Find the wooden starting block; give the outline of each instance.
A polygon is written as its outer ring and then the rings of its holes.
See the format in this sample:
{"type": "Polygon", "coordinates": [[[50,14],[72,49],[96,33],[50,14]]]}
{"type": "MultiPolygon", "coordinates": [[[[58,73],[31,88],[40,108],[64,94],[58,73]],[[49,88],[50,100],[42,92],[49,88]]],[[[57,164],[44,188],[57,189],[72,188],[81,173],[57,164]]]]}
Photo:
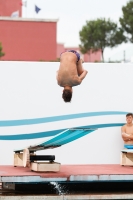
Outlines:
{"type": "Polygon", "coordinates": [[[21,152],[15,152],[14,157],[14,167],[21,166],[23,166],[23,153],[21,152]]]}
{"type": "Polygon", "coordinates": [[[30,166],[30,168],[32,171],[41,172],[56,172],[60,171],[60,163],[54,162],[32,162],[30,166]]]}
{"type": "Polygon", "coordinates": [[[119,163],[123,166],[133,166],[133,149],[123,149],[121,152],[121,163],[119,163]]]}
{"type": "Polygon", "coordinates": [[[60,163],[54,162],[55,158],[55,156],[53,155],[36,155],[32,150],[30,153],[29,149],[24,149],[23,152],[19,151],[16,151],[14,155],[14,167],[21,166],[25,167],[29,167],[31,170],[32,171],[41,172],[45,172],[52,171],[56,172],[60,170],[60,163]]]}

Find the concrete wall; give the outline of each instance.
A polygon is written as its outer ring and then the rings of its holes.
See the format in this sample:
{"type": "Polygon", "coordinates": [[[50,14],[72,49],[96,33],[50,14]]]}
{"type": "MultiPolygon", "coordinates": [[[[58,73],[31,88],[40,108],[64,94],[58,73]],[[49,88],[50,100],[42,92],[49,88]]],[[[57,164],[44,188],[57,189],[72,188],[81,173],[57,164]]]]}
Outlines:
{"type": "Polygon", "coordinates": [[[96,52],[91,52],[87,54],[84,55],[84,60],[87,62],[99,62],[103,60],[101,59],[102,57],[101,51],[100,50],[96,52]]]}
{"type": "Polygon", "coordinates": [[[55,155],[57,162],[61,162],[63,164],[115,164],[120,162],[120,152],[123,147],[123,142],[121,136],[121,127],[126,121],[125,115],[129,112],[132,112],[133,96],[131,93],[131,89],[133,84],[133,80],[132,76],[133,72],[133,67],[129,64],[90,64],[84,63],[84,68],[88,69],[88,73],[81,85],[73,88],[73,97],[71,103],[64,103],[61,96],[63,88],[58,86],[56,80],[56,71],[58,70],[59,62],[12,62],[0,61],[0,68],[0,142],[1,149],[0,154],[0,164],[12,164],[13,160],[13,150],[27,147],[47,140],[53,136],[48,135],[49,131],[54,131],[55,136],[57,130],[83,126],[99,128],[91,133],[79,139],[58,148],[38,152],[41,154],[55,155]]]}
{"type": "Polygon", "coordinates": [[[21,17],[22,13],[21,5],[21,1],[17,0],[0,0],[0,16],[11,16],[12,13],[18,11],[19,11],[19,17],[21,17]]]}
{"type": "Polygon", "coordinates": [[[13,19],[15,20],[9,19],[0,19],[0,42],[2,42],[3,49],[3,53],[4,51],[6,56],[2,57],[2,60],[19,61],[19,60],[24,61],[38,61],[42,60],[47,61],[56,60],[56,20],[54,21],[42,21],[36,20],[36,21],[28,19],[29,20],[19,19],[13,19]]]}
{"type": "Polygon", "coordinates": [[[64,48],[64,44],[60,43],[58,43],[57,46],[57,58],[60,58],[60,54],[64,51],[65,51],[64,48]]]}

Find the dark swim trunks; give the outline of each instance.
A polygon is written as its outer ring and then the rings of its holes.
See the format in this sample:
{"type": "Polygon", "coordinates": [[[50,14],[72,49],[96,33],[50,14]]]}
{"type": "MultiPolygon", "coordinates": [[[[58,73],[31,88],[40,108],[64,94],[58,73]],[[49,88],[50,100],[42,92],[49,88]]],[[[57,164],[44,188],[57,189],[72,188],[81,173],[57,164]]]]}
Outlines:
{"type": "Polygon", "coordinates": [[[80,55],[77,51],[73,50],[68,50],[63,52],[59,55],[62,56],[60,55],[66,52],[71,52],[75,54],[76,54],[77,58],[77,63],[80,59],[80,55]]]}

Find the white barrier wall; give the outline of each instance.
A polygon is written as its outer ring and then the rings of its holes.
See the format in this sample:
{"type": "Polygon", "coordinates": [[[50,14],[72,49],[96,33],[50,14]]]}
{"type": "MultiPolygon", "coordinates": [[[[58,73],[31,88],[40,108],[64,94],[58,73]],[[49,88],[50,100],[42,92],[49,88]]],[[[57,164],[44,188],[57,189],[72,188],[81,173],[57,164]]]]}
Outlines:
{"type": "Polygon", "coordinates": [[[55,155],[57,161],[63,164],[115,164],[120,162],[120,152],[123,147],[123,142],[121,138],[121,125],[126,123],[125,118],[126,113],[132,112],[133,104],[133,97],[132,92],[133,80],[132,76],[133,72],[133,68],[131,64],[96,64],[84,63],[84,68],[88,69],[88,73],[81,85],[73,88],[73,97],[71,103],[65,103],[62,99],[62,88],[57,85],[56,78],[56,72],[58,69],[59,63],[48,62],[0,62],[0,144],[1,148],[0,157],[0,164],[13,164],[13,150],[35,144],[49,139],[48,135],[49,131],[53,131],[52,134],[55,135],[57,130],[84,126],[93,126],[98,129],[91,133],[79,139],[58,148],[38,152],[38,154],[50,154],[55,155]]]}

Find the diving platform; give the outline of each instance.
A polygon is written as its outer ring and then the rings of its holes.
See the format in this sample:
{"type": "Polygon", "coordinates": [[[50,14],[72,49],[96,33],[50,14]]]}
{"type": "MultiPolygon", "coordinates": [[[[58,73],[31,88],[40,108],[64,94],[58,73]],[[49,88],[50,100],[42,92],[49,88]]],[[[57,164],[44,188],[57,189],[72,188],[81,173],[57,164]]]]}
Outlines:
{"type": "Polygon", "coordinates": [[[127,166],[122,166],[118,164],[103,164],[101,165],[97,164],[89,165],[91,164],[87,165],[61,165],[60,167],[60,171],[56,172],[35,172],[30,170],[30,168],[26,167],[16,167],[8,165],[7,166],[3,165],[0,165],[0,182],[15,183],[30,183],[49,182],[53,181],[60,182],[83,182],[81,181],[90,182],[95,181],[99,182],[104,181],[133,181],[133,167],[127,166]]]}
{"type": "Polygon", "coordinates": [[[114,197],[116,199],[128,199],[133,198],[132,188],[133,176],[133,168],[128,166],[124,167],[118,164],[114,164],[110,165],[105,164],[103,165],[60,165],[60,171],[56,172],[38,172],[32,171],[27,167],[2,166],[0,166],[0,181],[2,186],[1,193],[2,195],[2,191],[9,195],[10,198],[15,197],[19,191],[21,195],[18,199],[29,199],[31,193],[33,199],[33,192],[35,197],[38,199],[46,198],[51,200],[58,199],[69,199],[73,200],[78,199],[106,199],[110,199],[114,197]],[[62,188],[62,193],[58,193],[51,196],[46,194],[51,191],[52,184],[54,188],[54,186],[63,186],[60,188],[66,187],[65,193],[64,194],[62,188]],[[76,192],[81,190],[81,194],[76,192]],[[67,187],[70,189],[67,192],[67,187]],[[86,192],[86,195],[82,190],[86,192]],[[12,193],[16,195],[14,196],[12,194],[12,193]]]}
{"type": "Polygon", "coordinates": [[[58,162],[54,162],[55,158],[55,156],[53,155],[36,155],[36,151],[44,150],[47,149],[51,149],[56,148],[73,141],[88,134],[97,129],[93,129],[88,127],[76,128],[77,127],[73,128],[67,129],[58,134],[58,135],[47,141],[45,141],[40,144],[33,145],[23,149],[14,150],[14,167],[22,166],[25,167],[29,167],[31,171],[44,172],[48,172],[50,171],[55,172],[60,171],[60,165],[62,165],[58,162]]]}

